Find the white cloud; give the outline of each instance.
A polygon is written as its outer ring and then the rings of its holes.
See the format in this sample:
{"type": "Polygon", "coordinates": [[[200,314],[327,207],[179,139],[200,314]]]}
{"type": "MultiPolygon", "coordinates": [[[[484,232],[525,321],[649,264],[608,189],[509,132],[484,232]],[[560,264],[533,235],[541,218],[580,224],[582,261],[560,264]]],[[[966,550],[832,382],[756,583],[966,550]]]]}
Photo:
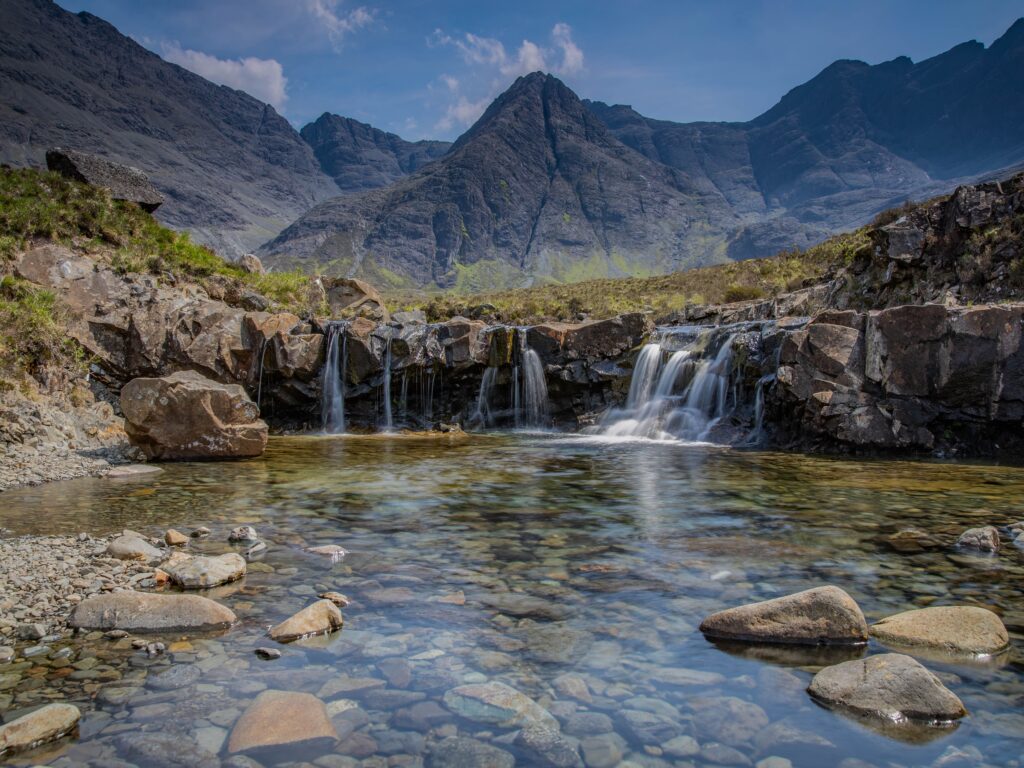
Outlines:
{"type": "Polygon", "coordinates": [[[347,35],[372,23],[374,19],[374,11],[363,6],[357,7],[347,12],[340,9],[341,0],[307,0],[307,7],[315,19],[323,25],[335,49],[340,49],[347,35]]]}
{"type": "Polygon", "coordinates": [[[177,64],[213,82],[244,91],[254,97],[275,107],[278,111],[282,111],[287,99],[287,81],[280,63],[273,59],[264,59],[249,57],[235,60],[218,58],[210,54],[189,49],[183,49],[178,43],[162,43],[161,48],[163,58],[172,63],[177,64]]]}
{"type": "Polygon", "coordinates": [[[482,98],[476,99],[466,95],[467,89],[463,80],[450,75],[441,75],[439,80],[448,95],[449,102],[434,129],[444,132],[467,127],[477,119],[510,78],[536,71],[543,71],[562,76],[578,74],[584,69],[584,52],[573,40],[571,27],[562,21],[552,27],[549,45],[544,46],[525,38],[511,54],[500,40],[467,33],[459,37],[454,37],[437,28],[427,42],[430,47],[453,46],[466,64],[472,67],[472,78],[479,83],[483,76],[489,80],[482,98]]]}

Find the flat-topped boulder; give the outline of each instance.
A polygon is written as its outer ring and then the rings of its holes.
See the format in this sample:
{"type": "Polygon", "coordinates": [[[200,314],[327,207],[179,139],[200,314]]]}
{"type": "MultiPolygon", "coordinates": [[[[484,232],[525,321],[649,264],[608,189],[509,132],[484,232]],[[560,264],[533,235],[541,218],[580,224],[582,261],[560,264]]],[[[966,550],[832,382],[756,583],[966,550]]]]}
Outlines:
{"type": "Polygon", "coordinates": [[[133,444],[142,449],[151,460],[184,460],[252,457],[262,455],[266,445],[268,432],[267,424],[259,419],[259,409],[240,385],[219,383],[192,371],[183,371],[165,377],[132,379],[121,390],[121,404],[125,417],[125,429],[133,444]]]}
{"type": "Polygon", "coordinates": [[[857,603],[843,590],[834,586],[823,586],[778,598],[728,609],[709,615],[699,627],[707,637],[718,639],[793,644],[826,645],[844,645],[865,643],[869,637],[867,623],[857,603]]]}
{"type": "Polygon", "coordinates": [[[327,744],[338,740],[338,735],[321,700],[311,694],[276,690],[267,690],[260,693],[237,721],[232,729],[228,742],[228,753],[235,753],[322,741],[327,744]]]}
{"type": "Polygon", "coordinates": [[[165,572],[172,583],[184,589],[206,589],[241,579],[246,573],[246,560],[238,553],[228,553],[216,556],[192,555],[177,553],[161,565],[161,569],[165,572]]]}
{"type": "Polygon", "coordinates": [[[942,651],[952,654],[987,655],[1000,652],[1008,647],[1009,639],[1007,630],[1000,618],[992,611],[974,606],[936,606],[908,611],[884,618],[870,627],[870,634],[881,642],[910,649],[919,648],[942,651]]]}
{"type": "Polygon", "coordinates": [[[185,630],[206,631],[226,628],[236,621],[237,617],[230,609],[212,600],[196,595],[166,594],[125,591],[88,597],[73,609],[68,622],[71,627],[106,631],[117,629],[133,632],[152,632],[185,630]]]}
{"type": "Polygon", "coordinates": [[[966,716],[966,710],[960,699],[945,687],[939,679],[913,658],[900,654],[881,654],[828,667],[817,673],[807,690],[813,697],[830,706],[836,706],[857,714],[889,720],[950,721],[966,716]]]}
{"type": "Polygon", "coordinates": [[[164,197],[150,181],[147,175],[141,170],[111,161],[98,156],[75,150],[56,148],[46,152],[46,161],[48,169],[71,179],[108,190],[113,199],[136,203],[143,209],[152,213],[164,202],[164,197]]]}
{"type": "Polygon", "coordinates": [[[81,714],[76,706],[64,703],[51,703],[0,726],[0,756],[15,752],[32,748],[60,738],[74,731],[78,724],[81,714]]]}

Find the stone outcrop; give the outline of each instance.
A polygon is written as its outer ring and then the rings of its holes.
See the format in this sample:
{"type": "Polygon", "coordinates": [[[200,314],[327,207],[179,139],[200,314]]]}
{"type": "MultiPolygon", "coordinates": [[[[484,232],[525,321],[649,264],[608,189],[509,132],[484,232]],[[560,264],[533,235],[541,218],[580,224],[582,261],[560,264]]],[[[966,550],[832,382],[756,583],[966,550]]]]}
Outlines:
{"type": "Polygon", "coordinates": [[[46,152],[46,161],[48,169],[59,173],[71,179],[108,190],[113,199],[136,203],[145,211],[152,213],[164,202],[164,197],[153,185],[143,171],[113,162],[97,156],[73,150],[55,149],[46,152]]]}
{"type": "Polygon", "coordinates": [[[899,654],[882,654],[827,667],[816,674],[808,689],[810,694],[827,705],[839,707],[856,714],[896,721],[905,719],[929,722],[957,720],[967,714],[961,700],[945,687],[939,679],[911,657],[899,654]]]}
{"type": "Polygon", "coordinates": [[[980,450],[1005,450],[1020,442],[1020,427],[1024,414],[1024,304],[972,307],[948,307],[932,304],[866,312],[830,311],[819,314],[803,329],[789,334],[782,345],[771,419],[780,427],[780,439],[815,446],[845,446],[850,449],[931,451],[952,440],[961,440],[980,450]]]}
{"type": "Polygon", "coordinates": [[[125,591],[87,598],[74,608],[69,619],[69,625],[76,628],[106,630],[120,629],[132,632],[156,632],[180,630],[209,630],[224,629],[236,621],[236,616],[230,609],[212,600],[195,595],[163,594],[125,591]]]}
{"type": "Polygon", "coordinates": [[[710,615],[700,625],[700,631],[710,638],[732,640],[819,645],[844,645],[865,643],[868,638],[868,628],[862,612],[854,600],[845,591],[833,586],[824,586],[770,600],[727,609],[710,615]]]}
{"type": "Polygon", "coordinates": [[[223,384],[207,379],[191,370],[160,378],[135,378],[122,389],[121,400],[128,437],[152,459],[163,460],[213,459],[250,457],[262,454],[267,442],[267,425],[259,419],[259,411],[241,386],[223,384]]]}
{"type": "Polygon", "coordinates": [[[882,643],[909,649],[918,648],[965,655],[988,655],[998,653],[1006,649],[1009,643],[1008,631],[1000,619],[993,611],[973,606],[936,606],[904,612],[884,618],[870,627],[870,634],[882,643]]]}

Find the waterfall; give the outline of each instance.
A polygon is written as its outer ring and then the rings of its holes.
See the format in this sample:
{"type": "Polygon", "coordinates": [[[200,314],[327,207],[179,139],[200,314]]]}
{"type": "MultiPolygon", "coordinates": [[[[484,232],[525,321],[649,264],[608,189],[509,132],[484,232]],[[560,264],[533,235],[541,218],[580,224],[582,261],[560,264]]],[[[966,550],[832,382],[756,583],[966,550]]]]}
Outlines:
{"type": "Polygon", "coordinates": [[[329,322],[325,329],[326,335],[327,353],[322,375],[321,398],[321,416],[323,431],[330,433],[341,433],[345,431],[345,379],[347,371],[347,321],[329,322]]]}
{"type": "Polygon", "coordinates": [[[489,366],[485,371],[482,378],[475,411],[471,417],[473,422],[485,428],[494,425],[491,410],[491,400],[500,369],[495,366],[489,366]]]}
{"type": "Polygon", "coordinates": [[[257,395],[256,400],[257,408],[261,410],[262,389],[262,385],[264,370],[266,352],[269,341],[267,338],[263,338],[260,343],[259,357],[257,363],[257,395]]]}
{"type": "Polygon", "coordinates": [[[548,426],[548,396],[543,366],[537,353],[528,346],[526,329],[517,329],[518,347],[518,358],[513,371],[513,396],[515,428],[540,428],[548,426]]]}
{"type": "Polygon", "coordinates": [[[734,344],[737,334],[714,330],[693,338],[692,329],[685,329],[688,333],[686,347],[671,354],[666,362],[663,358],[667,339],[645,345],[638,355],[625,407],[608,413],[602,432],[608,436],[659,439],[677,439],[700,442],[706,441],[717,424],[735,408],[739,400],[739,381],[733,382],[734,344]],[[712,357],[704,356],[718,344],[712,357]]]}
{"type": "Polygon", "coordinates": [[[383,429],[389,432],[393,427],[393,419],[391,397],[391,375],[392,353],[392,335],[389,328],[386,338],[384,360],[383,383],[384,416],[383,429]]]}
{"type": "Polygon", "coordinates": [[[403,418],[403,419],[407,418],[408,412],[408,369],[405,369],[402,374],[399,402],[399,410],[403,418]]]}

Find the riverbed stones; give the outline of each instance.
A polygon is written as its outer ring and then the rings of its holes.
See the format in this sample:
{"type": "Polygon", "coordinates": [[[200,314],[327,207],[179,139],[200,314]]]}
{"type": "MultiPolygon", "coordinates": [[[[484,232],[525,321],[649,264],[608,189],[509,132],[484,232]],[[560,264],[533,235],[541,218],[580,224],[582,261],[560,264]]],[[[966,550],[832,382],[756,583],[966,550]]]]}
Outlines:
{"type": "Polygon", "coordinates": [[[121,390],[121,404],[125,419],[125,430],[133,444],[142,449],[150,460],[175,460],[235,458],[259,456],[265,449],[268,432],[267,424],[259,419],[259,409],[240,385],[220,383],[193,371],[182,371],[157,378],[137,378],[127,383],[121,390]]]}
{"type": "Polygon", "coordinates": [[[141,537],[133,534],[125,534],[114,539],[108,545],[106,551],[109,556],[122,560],[136,560],[151,563],[157,563],[166,556],[166,552],[157,548],[141,537]]]}
{"type": "Polygon", "coordinates": [[[260,693],[235,724],[231,731],[228,742],[228,752],[233,754],[266,748],[313,742],[334,743],[338,738],[323,702],[312,694],[277,690],[268,690],[260,693]]]}
{"type": "Polygon", "coordinates": [[[984,526],[966,530],[962,533],[957,542],[959,548],[993,553],[998,551],[1000,546],[999,531],[993,526],[984,526]]]}
{"type": "Polygon", "coordinates": [[[204,589],[235,581],[245,576],[246,570],[246,560],[236,553],[226,553],[218,556],[195,556],[181,555],[170,560],[161,565],[161,570],[166,572],[171,582],[184,589],[204,589]]]}
{"type": "Polygon", "coordinates": [[[1009,639],[1007,630],[998,616],[992,611],[974,606],[936,606],[903,612],[883,619],[871,626],[870,633],[881,642],[908,648],[918,647],[943,651],[953,654],[987,655],[997,653],[1008,647],[1009,639]]]}
{"type": "Polygon", "coordinates": [[[557,729],[538,724],[530,724],[520,729],[515,744],[531,758],[531,764],[553,768],[582,768],[583,763],[580,757],[576,743],[562,734],[557,729]]]}
{"type": "Polygon", "coordinates": [[[37,709],[10,722],[0,726],[0,756],[34,747],[57,739],[74,731],[81,716],[80,711],[74,705],[61,703],[52,703],[37,709]]]}
{"type": "Polygon", "coordinates": [[[427,758],[426,765],[430,768],[513,768],[516,763],[514,756],[507,751],[466,736],[453,736],[436,743],[427,758]]]}
{"type": "Polygon", "coordinates": [[[449,690],[443,695],[444,704],[453,712],[467,719],[483,723],[495,724],[504,727],[524,726],[530,724],[539,724],[557,730],[559,726],[557,720],[545,709],[532,699],[504,683],[493,681],[485,683],[463,685],[449,690]]]}
{"type": "Polygon", "coordinates": [[[828,705],[842,708],[857,714],[889,720],[951,721],[964,717],[966,711],[960,699],[945,687],[939,679],[913,658],[902,654],[889,653],[846,662],[825,668],[816,674],[807,690],[814,698],[828,705]]]}
{"type": "Polygon", "coordinates": [[[862,644],[868,640],[867,623],[857,603],[842,589],[831,585],[815,588],[778,598],[724,610],[710,615],[700,624],[700,630],[709,638],[776,643],[844,645],[862,644]]]}
{"type": "Polygon", "coordinates": [[[769,719],[764,709],[752,702],[733,696],[718,696],[714,697],[698,697],[691,700],[695,713],[694,723],[699,738],[703,741],[719,742],[734,747],[750,743],[757,734],[769,724],[769,719]]]}
{"type": "Polygon", "coordinates": [[[284,643],[293,641],[305,637],[314,635],[327,634],[342,628],[343,624],[343,617],[339,608],[329,600],[322,599],[301,610],[289,618],[270,629],[268,634],[274,640],[284,643]]]}
{"type": "Polygon", "coordinates": [[[204,631],[226,628],[236,621],[236,616],[230,609],[212,600],[195,595],[163,594],[126,591],[100,595],[85,599],[74,609],[69,619],[70,626],[79,628],[104,630],[121,629],[133,632],[151,632],[177,630],[189,630],[204,631]]]}

